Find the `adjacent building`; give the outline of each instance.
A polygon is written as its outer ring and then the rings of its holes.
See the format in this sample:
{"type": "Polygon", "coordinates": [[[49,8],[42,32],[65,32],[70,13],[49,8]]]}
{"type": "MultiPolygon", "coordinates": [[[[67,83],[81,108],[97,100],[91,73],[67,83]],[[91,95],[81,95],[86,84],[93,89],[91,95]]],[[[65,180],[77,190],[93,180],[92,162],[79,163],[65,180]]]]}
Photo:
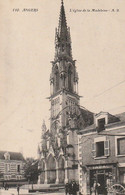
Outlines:
{"type": "Polygon", "coordinates": [[[13,152],[4,151],[0,151],[0,179],[1,181],[18,180],[23,180],[24,178],[24,165],[25,163],[23,155],[21,153],[13,152]]]}
{"type": "Polygon", "coordinates": [[[125,185],[125,113],[119,114],[118,114],[114,116],[106,112],[100,112],[99,114],[95,114],[94,117],[94,122],[92,125],[88,125],[87,127],[80,131],[79,132],[79,166],[80,176],[79,181],[81,192],[84,194],[92,194],[94,181],[95,182],[100,184],[100,194],[107,194],[107,190],[106,189],[111,187],[114,184],[120,184],[118,183],[125,185]]]}

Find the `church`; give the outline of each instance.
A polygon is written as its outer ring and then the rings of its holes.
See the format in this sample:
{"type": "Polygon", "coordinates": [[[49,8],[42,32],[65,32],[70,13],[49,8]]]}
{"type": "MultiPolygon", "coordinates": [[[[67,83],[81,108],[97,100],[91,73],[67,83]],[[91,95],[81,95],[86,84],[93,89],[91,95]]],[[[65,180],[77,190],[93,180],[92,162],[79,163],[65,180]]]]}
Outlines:
{"type": "Polygon", "coordinates": [[[64,6],[64,2],[61,0],[61,5],[58,28],[56,28],[55,37],[55,54],[53,62],[52,60],[52,65],[50,77],[50,95],[49,100],[51,105],[50,114],[50,127],[48,131],[44,120],[42,126],[41,140],[38,149],[39,167],[41,170],[41,175],[39,176],[38,183],[41,184],[53,184],[51,183],[62,184],[72,181],[72,180],[79,181],[79,175],[80,163],[78,158],[79,142],[78,137],[78,133],[80,130],[93,123],[93,113],[80,106],[80,97],[78,93],[78,74],[76,68],[76,60],[73,59],[71,42],[70,29],[67,24],[64,6]]]}

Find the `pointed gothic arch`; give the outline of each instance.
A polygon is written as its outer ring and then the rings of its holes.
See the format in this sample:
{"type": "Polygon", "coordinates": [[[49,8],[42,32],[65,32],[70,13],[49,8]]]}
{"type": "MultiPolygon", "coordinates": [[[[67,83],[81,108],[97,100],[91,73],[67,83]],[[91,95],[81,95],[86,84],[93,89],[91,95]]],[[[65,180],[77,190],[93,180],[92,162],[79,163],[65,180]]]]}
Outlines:
{"type": "Polygon", "coordinates": [[[55,67],[55,91],[56,93],[59,89],[59,70],[57,64],[55,67]]]}
{"type": "Polygon", "coordinates": [[[56,181],[56,159],[52,156],[54,155],[50,154],[47,159],[47,183],[55,183],[56,181]]]}
{"type": "Polygon", "coordinates": [[[59,183],[64,183],[65,179],[65,160],[63,156],[61,154],[58,159],[58,169],[59,179],[59,183]]]}
{"type": "Polygon", "coordinates": [[[40,178],[40,183],[43,184],[45,183],[45,161],[42,159],[40,162],[40,167],[41,171],[40,178]]]}
{"type": "Polygon", "coordinates": [[[68,87],[69,91],[72,91],[72,67],[73,66],[69,65],[68,70],[68,87]]]}

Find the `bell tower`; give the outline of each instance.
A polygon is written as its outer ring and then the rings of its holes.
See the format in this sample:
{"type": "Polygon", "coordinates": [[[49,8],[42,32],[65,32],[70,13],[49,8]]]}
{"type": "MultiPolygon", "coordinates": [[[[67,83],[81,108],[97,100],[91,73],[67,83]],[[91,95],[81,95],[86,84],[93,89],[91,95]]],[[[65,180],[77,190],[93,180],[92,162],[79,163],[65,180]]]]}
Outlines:
{"type": "Polygon", "coordinates": [[[78,85],[78,75],[76,70],[75,61],[72,56],[71,38],[70,33],[70,29],[67,25],[66,17],[65,13],[64,4],[62,0],[61,5],[59,20],[59,24],[57,29],[56,27],[55,38],[55,54],[54,61],[52,61],[52,69],[50,77],[50,92],[51,90],[50,99],[51,105],[50,130],[56,119],[56,125],[62,127],[60,128],[65,128],[68,124],[68,117],[69,113],[73,112],[77,112],[77,107],[79,106],[74,106],[79,104],[78,85]]]}
{"type": "Polygon", "coordinates": [[[50,95],[49,99],[51,104],[50,111],[50,128],[47,130],[46,126],[43,120],[41,139],[40,148],[38,148],[39,160],[39,166],[41,169],[41,174],[39,177],[39,183],[54,183],[59,184],[66,183],[74,179],[78,181],[79,177],[78,166],[79,168],[78,159],[79,159],[78,152],[78,131],[85,128],[87,126],[93,124],[93,114],[87,110],[80,107],[79,102],[80,97],[78,94],[78,75],[76,69],[75,60],[73,60],[71,42],[70,30],[67,24],[65,12],[64,5],[63,1],[61,1],[61,5],[58,28],[56,28],[55,37],[55,54],[54,59],[52,62],[52,68],[50,78],[50,95]]]}

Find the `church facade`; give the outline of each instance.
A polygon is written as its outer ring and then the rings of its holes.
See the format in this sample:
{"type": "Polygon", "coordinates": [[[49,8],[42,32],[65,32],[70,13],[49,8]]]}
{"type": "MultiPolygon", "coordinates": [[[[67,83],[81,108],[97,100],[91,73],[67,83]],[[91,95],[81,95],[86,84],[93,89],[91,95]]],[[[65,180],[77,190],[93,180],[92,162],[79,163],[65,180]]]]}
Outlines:
{"type": "Polygon", "coordinates": [[[50,85],[51,93],[49,99],[51,104],[50,115],[50,127],[48,131],[44,121],[42,127],[41,141],[38,149],[39,167],[41,170],[41,174],[39,177],[38,183],[65,183],[75,179],[77,182],[79,179],[79,171],[78,148],[78,131],[85,127],[93,122],[93,114],[87,110],[82,108],[79,103],[80,99],[78,92],[78,74],[76,68],[75,61],[72,56],[72,51],[71,42],[70,29],[67,24],[65,13],[64,4],[62,0],[59,19],[59,25],[55,33],[55,56],[52,62],[52,70],[50,76],[50,85]]]}

